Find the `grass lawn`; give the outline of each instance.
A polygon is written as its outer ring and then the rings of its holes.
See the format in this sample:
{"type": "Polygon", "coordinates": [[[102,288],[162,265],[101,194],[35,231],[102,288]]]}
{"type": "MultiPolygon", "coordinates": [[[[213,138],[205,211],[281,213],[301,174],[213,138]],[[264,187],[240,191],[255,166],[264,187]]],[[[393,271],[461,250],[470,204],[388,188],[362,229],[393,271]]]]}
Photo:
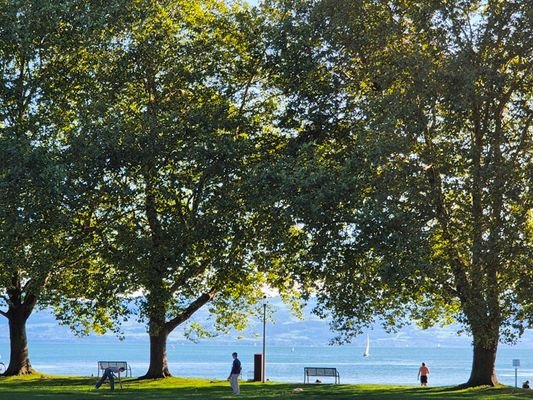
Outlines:
{"type": "Polygon", "coordinates": [[[102,399],[153,400],[188,399],[192,400],[251,399],[257,400],[280,399],[324,400],[348,399],[353,400],[383,400],[460,399],[518,399],[533,398],[533,390],[525,390],[508,387],[456,390],[450,387],[431,387],[368,385],[296,384],[266,383],[241,383],[241,396],[233,396],[228,382],[180,378],[169,378],[162,380],[147,380],[139,381],[132,379],[123,380],[123,387],[121,391],[117,381],[115,393],[109,390],[109,385],[105,384],[98,390],[93,389],[97,378],[48,376],[38,374],[28,377],[0,377],[0,400],[83,400],[102,399]]]}

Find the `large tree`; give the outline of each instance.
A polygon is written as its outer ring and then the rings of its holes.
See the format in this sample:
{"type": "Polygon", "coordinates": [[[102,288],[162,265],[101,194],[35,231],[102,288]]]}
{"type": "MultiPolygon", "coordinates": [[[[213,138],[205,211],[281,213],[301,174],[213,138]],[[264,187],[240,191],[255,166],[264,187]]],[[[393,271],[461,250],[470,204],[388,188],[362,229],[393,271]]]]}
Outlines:
{"type": "Polygon", "coordinates": [[[0,202],[1,246],[0,261],[1,315],[9,320],[10,362],[5,374],[10,375],[31,372],[25,328],[26,321],[41,298],[42,294],[48,290],[56,267],[61,260],[62,232],[66,222],[66,211],[61,203],[61,186],[63,178],[63,167],[58,156],[55,133],[50,130],[50,115],[44,104],[49,100],[43,81],[48,72],[51,59],[60,39],[57,29],[61,19],[50,16],[57,12],[53,7],[30,2],[15,3],[6,1],[1,3],[0,54],[0,65],[2,76],[0,91],[0,175],[1,181],[0,202]]]}
{"type": "Polygon", "coordinates": [[[136,306],[129,310],[146,324],[150,340],[150,362],[145,378],[169,377],[166,349],[168,335],[185,322],[199,309],[207,304],[215,316],[211,327],[224,330],[232,326],[241,327],[253,312],[253,306],[262,293],[265,278],[253,261],[252,251],[256,243],[253,233],[253,216],[247,204],[246,177],[252,172],[259,139],[268,125],[269,102],[260,90],[262,83],[261,63],[264,56],[260,21],[253,11],[241,5],[227,5],[224,1],[207,0],[201,1],[151,1],[124,2],[121,15],[106,29],[105,40],[95,49],[82,56],[88,60],[89,70],[82,72],[91,77],[95,90],[88,88],[86,102],[76,104],[80,129],[76,146],[81,149],[99,202],[87,221],[98,240],[98,256],[109,268],[119,286],[122,281],[130,289],[122,295],[137,296],[136,306]],[[90,117],[84,116],[87,104],[92,111],[90,117]]]}
{"type": "Polygon", "coordinates": [[[291,2],[275,1],[271,2],[273,59],[278,68],[277,83],[287,99],[282,127],[295,138],[286,144],[287,156],[282,165],[292,164],[291,175],[272,168],[279,189],[310,248],[308,265],[295,275],[303,282],[317,282],[318,313],[332,312],[340,340],[348,340],[380,315],[387,325],[397,326],[413,320],[424,326],[457,321],[473,336],[473,366],[467,385],[496,385],[495,361],[499,341],[514,342],[532,323],[530,288],[533,253],[531,225],[533,202],[531,191],[532,173],[531,91],[532,81],[531,1],[380,2],[323,0],[291,2]]]}
{"type": "MultiPolygon", "coordinates": [[[[65,99],[72,88],[66,77],[73,67],[64,61],[64,55],[76,51],[82,41],[88,37],[89,27],[76,1],[53,3],[28,0],[18,2],[0,1],[0,259],[0,315],[8,319],[10,346],[10,360],[5,375],[26,374],[32,372],[25,327],[28,319],[36,306],[57,305],[67,292],[70,297],[87,296],[93,282],[105,289],[106,275],[98,275],[98,265],[86,262],[88,233],[84,225],[91,198],[76,175],[81,166],[76,155],[69,152],[69,134],[74,125],[65,99]],[[82,286],[78,284],[81,275],[87,284],[82,286]],[[92,273],[94,280],[87,279],[92,273]]],[[[81,329],[110,327],[114,324],[102,314],[96,317],[88,314],[87,318],[71,322],[81,329]],[[91,324],[99,319],[103,324],[91,324]]],[[[71,310],[58,308],[57,312],[67,319],[71,310]]],[[[92,296],[90,303],[94,303],[99,296],[92,296]]],[[[90,304],[78,301],[78,307],[90,304]]]]}

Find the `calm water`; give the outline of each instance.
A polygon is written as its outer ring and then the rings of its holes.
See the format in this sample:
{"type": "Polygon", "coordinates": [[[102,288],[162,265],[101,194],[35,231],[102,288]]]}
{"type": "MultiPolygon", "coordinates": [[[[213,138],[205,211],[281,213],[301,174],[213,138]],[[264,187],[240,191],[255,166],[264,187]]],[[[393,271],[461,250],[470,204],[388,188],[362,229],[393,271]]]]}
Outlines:
{"type": "MultiPolygon", "coordinates": [[[[271,381],[286,382],[303,382],[303,367],[308,366],[324,366],[335,367],[339,370],[342,383],[381,383],[415,385],[419,365],[423,360],[431,368],[430,385],[437,386],[458,384],[466,381],[469,377],[472,355],[471,348],[387,348],[381,347],[373,348],[369,357],[362,358],[363,348],[353,346],[292,347],[271,346],[267,348],[266,365],[266,375],[271,381]]],[[[97,373],[96,365],[98,360],[124,360],[130,363],[135,377],[141,375],[146,371],[148,364],[148,344],[144,342],[122,342],[110,343],[80,342],[58,343],[30,343],[30,355],[33,366],[40,371],[46,373],[89,376],[97,373]]],[[[231,351],[238,351],[243,365],[243,379],[253,378],[253,354],[261,352],[261,346],[243,345],[234,346],[209,344],[169,344],[168,357],[171,371],[175,376],[226,379],[231,365],[231,351]]],[[[522,365],[518,370],[518,379],[519,383],[526,379],[533,380],[533,350],[501,347],[498,354],[497,371],[500,382],[514,386],[515,374],[512,359],[520,359],[522,365]]],[[[8,355],[8,345],[2,342],[0,346],[0,352],[5,363],[8,355]]],[[[330,378],[321,378],[324,383],[330,378]]]]}

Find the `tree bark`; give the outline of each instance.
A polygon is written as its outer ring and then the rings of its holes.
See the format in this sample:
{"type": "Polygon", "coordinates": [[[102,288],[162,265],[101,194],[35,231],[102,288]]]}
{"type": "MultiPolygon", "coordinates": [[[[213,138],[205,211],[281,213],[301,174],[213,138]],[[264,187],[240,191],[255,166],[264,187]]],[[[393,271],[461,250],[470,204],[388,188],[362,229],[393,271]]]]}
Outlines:
{"type": "Polygon", "coordinates": [[[26,331],[26,323],[31,312],[26,305],[20,305],[17,307],[11,307],[7,314],[10,338],[10,361],[4,376],[24,375],[34,373],[30,362],[28,345],[26,331]]]}
{"type": "Polygon", "coordinates": [[[167,322],[164,317],[165,313],[164,307],[161,303],[152,306],[153,313],[150,319],[149,325],[150,337],[150,363],[147,373],[138,379],[148,379],[163,378],[172,376],[169,370],[168,365],[166,348],[168,335],[178,326],[187,320],[199,309],[213,299],[216,294],[216,290],[212,290],[207,293],[201,295],[194,301],[180,314],[167,322]]]}
{"type": "Polygon", "coordinates": [[[164,327],[160,327],[157,333],[150,334],[150,362],[148,370],[144,376],[140,377],[140,379],[150,379],[170,377],[171,375],[168,366],[166,346],[168,334],[164,327]]]}
{"type": "Polygon", "coordinates": [[[474,344],[473,355],[473,361],[471,373],[469,380],[462,386],[466,387],[485,386],[495,386],[499,384],[496,374],[495,366],[497,350],[497,343],[488,348],[480,344],[474,344]]]}
{"type": "Polygon", "coordinates": [[[485,313],[479,313],[475,315],[470,315],[470,326],[472,327],[473,343],[473,360],[470,379],[460,387],[495,386],[500,384],[498,381],[495,368],[497,352],[499,341],[499,320],[493,316],[485,313]]]}

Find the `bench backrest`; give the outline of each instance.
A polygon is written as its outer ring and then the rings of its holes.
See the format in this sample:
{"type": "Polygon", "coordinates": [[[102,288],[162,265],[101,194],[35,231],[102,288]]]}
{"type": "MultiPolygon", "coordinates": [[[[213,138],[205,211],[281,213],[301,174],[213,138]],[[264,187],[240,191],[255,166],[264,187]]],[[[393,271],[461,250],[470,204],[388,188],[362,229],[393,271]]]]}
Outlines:
{"type": "Polygon", "coordinates": [[[102,370],[103,370],[110,367],[116,367],[118,368],[123,367],[126,371],[128,368],[128,366],[126,361],[98,361],[98,368],[102,370]]]}
{"type": "Polygon", "coordinates": [[[336,368],[321,368],[309,367],[305,367],[304,369],[304,373],[309,376],[338,376],[338,372],[336,368]]]}

